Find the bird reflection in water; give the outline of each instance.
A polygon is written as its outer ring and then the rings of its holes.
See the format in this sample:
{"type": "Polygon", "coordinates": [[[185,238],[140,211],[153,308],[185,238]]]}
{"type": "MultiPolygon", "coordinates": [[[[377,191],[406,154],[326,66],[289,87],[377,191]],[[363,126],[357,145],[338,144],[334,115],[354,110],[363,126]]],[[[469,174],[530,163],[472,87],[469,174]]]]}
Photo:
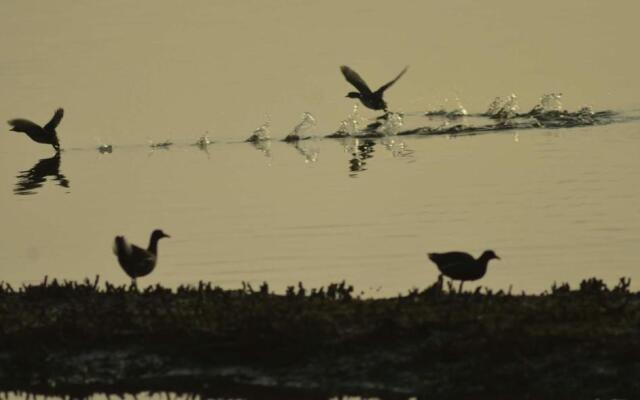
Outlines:
{"type": "Polygon", "coordinates": [[[261,140],[259,141],[254,141],[250,142],[256,149],[263,153],[265,157],[271,159],[271,141],[269,140],[261,140]]]}
{"type": "Polygon", "coordinates": [[[306,144],[301,143],[301,141],[296,141],[294,142],[289,142],[290,145],[294,147],[297,152],[304,157],[305,163],[309,164],[310,163],[314,163],[318,160],[319,151],[317,147],[312,145],[306,144]]]}
{"type": "Polygon", "coordinates": [[[408,148],[407,144],[403,141],[393,136],[388,136],[381,139],[381,143],[386,150],[390,151],[394,158],[406,158],[410,160],[410,162],[414,161],[413,158],[414,151],[408,148]]]}
{"type": "Polygon", "coordinates": [[[27,195],[36,194],[38,188],[42,187],[48,176],[52,177],[53,181],[57,182],[57,185],[66,188],[70,188],[70,182],[64,175],[60,173],[60,166],[61,160],[60,153],[56,153],[56,155],[50,158],[40,159],[30,170],[21,171],[19,175],[17,175],[18,180],[14,189],[14,193],[18,195],[27,195]]]}
{"type": "Polygon", "coordinates": [[[366,170],[367,160],[373,157],[375,141],[371,139],[364,139],[354,138],[348,143],[343,143],[345,146],[345,150],[351,153],[352,157],[349,162],[350,177],[357,177],[359,173],[366,170]]]}

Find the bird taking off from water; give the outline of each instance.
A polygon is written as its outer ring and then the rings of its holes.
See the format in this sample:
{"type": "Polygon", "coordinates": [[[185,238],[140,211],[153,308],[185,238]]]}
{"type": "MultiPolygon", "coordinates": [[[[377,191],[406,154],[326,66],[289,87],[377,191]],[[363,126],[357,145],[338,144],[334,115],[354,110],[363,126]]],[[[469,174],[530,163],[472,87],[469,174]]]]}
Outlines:
{"type": "Polygon", "coordinates": [[[459,292],[461,292],[464,281],[471,281],[480,279],[486,274],[488,262],[493,259],[500,259],[493,250],[485,250],[478,259],[474,259],[470,254],[463,252],[428,253],[429,259],[435,263],[441,274],[455,280],[460,280],[459,292]]]}
{"type": "Polygon", "coordinates": [[[55,112],[51,120],[43,127],[27,119],[13,119],[8,121],[8,123],[12,128],[9,130],[16,132],[22,132],[28,135],[35,142],[52,145],[58,153],[60,150],[60,146],[57,134],[56,129],[64,115],[64,110],[60,108],[55,111],[55,112]]]}
{"type": "Polygon", "coordinates": [[[345,97],[360,99],[363,105],[371,109],[388,111],[386,102],[384,101],[383,96],[384,92],[406,73],[408,67],[405,67],[394,79],[382,86],[374,92],[369,87],[360,75],[355,71],[347,66],[341,66],[340,68],[346,80],[358,90],[357,92],[349,92],[345,97]]]}
{"type": "Polygon", "coordinates": [[[170,237],[161,230],[157,229],[152,232],[148,248],[144,249],[132,244],[128,243],[126,239],[122,236],[116,236],[113,247],[114,254],[117,256],[119,263],[124,271],[132,280],[132,285],[136,286],[136,278],[148,275],[154,270],[157,260],[157,250],[158,242],[161,238],[170,237]]]}

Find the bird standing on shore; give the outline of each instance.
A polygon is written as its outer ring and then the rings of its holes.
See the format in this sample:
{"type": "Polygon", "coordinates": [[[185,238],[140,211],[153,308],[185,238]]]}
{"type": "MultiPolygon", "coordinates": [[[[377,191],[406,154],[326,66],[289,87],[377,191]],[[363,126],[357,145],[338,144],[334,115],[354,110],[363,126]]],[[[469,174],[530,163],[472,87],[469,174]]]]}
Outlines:
{"type": "Polygon", "coordinates": [[[340,68],[346,80],[354,86],[359,92],[349,92],[345,97],[360,99],[363,105],[371,109],[388,111],[386,102],[384,101],[383,96],[384,92],[406,73],[408,67],[405,67],[394,79],[382,86],[374,92],[369,87],[360,75],[355,71],[347,66],[341,66],[340,68]]]}
{"type": "Polygon", "coordinates": [[[480,279],[486,274],[488,262],[493,259],[500,259],[493,250],[485,250],[477,260],[469,254],[464,252],[428,253],[429,259],[435,263],[441,274],[455,280],[460,280],[459,292],[461,292],[464,281],[471,281],[480,279]]]}
{"type": "Polygon", "coordinates": [[[165,234],[161,229],[157,229],[152,232],[148,248],[144,249],[132,244],[128,243],[124,236],[116,236],[113,247],[114,254],[117,256],[119,263],[125,272],[132,280],[132,285],[136,286],[136,278],[148,275],[154,270],[157,260],[157,251],[158,241],[163,238],[171,236],[165,234]]]}
{"type": "Polygon", "coordinates": [[[55,112],[51,120],[43,127],[27,119],[13,119],[8,121],[8,124],[13,127],[9,130],[16,132],[22,132],[28,135],[35,142],[52,145],[58,153],[60,150],[60,146],[57,134],[56,129],[64,115],[64,110],[60,108],[55,111],[55,112]]]}

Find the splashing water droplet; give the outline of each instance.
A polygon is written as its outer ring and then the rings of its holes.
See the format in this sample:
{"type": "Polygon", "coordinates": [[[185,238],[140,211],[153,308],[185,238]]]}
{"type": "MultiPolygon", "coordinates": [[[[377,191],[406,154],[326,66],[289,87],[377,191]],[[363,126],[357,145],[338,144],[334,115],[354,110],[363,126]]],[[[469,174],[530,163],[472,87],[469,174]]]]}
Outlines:
{"type": "Polygon", "coordinates": [[[302,139],[301,135],[317,124],[315,117],[309,112],[305,112],[303,115],[303,119],[299,122],[287,136],[284,140],[288,142],[293,141],[301,140],[302,139]]]}
{"type": "Polygon", "coordinates": [[[401,113],[388,112],[384,121],[381,126],[379,131],[385,135],[389,136],[394,135],[401,129],[404,124],[403,114],[401,113]]]}
{"type": "MultiPolygon", "coordinates": [[[[466,108],[462,105],[460,100],[456,95],[455,100],[455,104],[452,109],[449,106],[450,100],[447,98],[444,99],[443,104],[438,107],[433,109],[429,108],[425,113],[426,116],[443,116],[453,119],[463,117],[468,115],[466,108]]],[[[488,107],[491,109],[494,103],[488,107]]],[[[496,98],[495,102],[500,98],[496,98]]]]}
{"type": "Polygon", "coordinates": [[[165,141],[159,142],[154,142],[153,140],[149,140],[149,146],[153,149],[168,149],[171,145],[172,147],[173,143],[170,139],[166,139],[165,141]]]}
{"type": "Polygon", "coordinates": [[[562,111],[563,107],[561,101],[562,93],[551,93],[547,94],[544,94],[540,99],[539,103],[543,110],[544,111],[562,111]]]}
{"type": "Polygon", "coordinates": [[[212,144],[213,142],[209,137],[209,136],[205,134],[206,135],[201,136],[195,143],[195,145],[201,149],[205,149],[208,145],[212,144]]]}
{"type": "Polygon", "coordinates": [[[98,146],[97,150],[102,154],[108,153],[112,153],[113,149],[113,146],[110,144],[102,144],[98,146]]]}
{"type": "Polygon", "coordinates": [[[593,108],[590,106],[584,106],[578,110],[577,113],[578,114],[581,116],[592,116],[595,114],[593,108]]]}
{"type": "Polygon", "coordinates": [[[485,115],[490,117],[504,120],[513,118],[517,116],[517,113],[520,108],[517,101],[517,97],[514,93],[504,98],[496,97],[489,106],[486,111],[485,115]]]}
{"type": "Polygon", "coordinates": [[[260,126],[253,131],[251,136],[247,140],[247,142],[259,142],[263,141],[270,140],[270,128],[269,130],[270,122],[270,118],[267,116],[267,120],[260,126]]]}
{"type": "Polygon", "coordinates": [[[354,105],[352,111],[346,119],[342,120],[338,129],[336,133],[343,134],[346,136],[353,136],[357,134],[362,131],[366,123],[363,117],[359,113],[357,105],[354,105]]]}

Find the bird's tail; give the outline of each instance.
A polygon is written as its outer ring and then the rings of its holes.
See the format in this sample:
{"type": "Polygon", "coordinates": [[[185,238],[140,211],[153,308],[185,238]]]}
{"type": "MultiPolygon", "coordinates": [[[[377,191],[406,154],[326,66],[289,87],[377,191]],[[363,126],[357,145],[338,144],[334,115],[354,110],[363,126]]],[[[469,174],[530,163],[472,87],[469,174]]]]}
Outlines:
{"type": "Polygon", "coordinates": [[[131,247],[130,245],[123,236],[116,236],[114,241],[113,250],[114,254],[120,256],[118,255],[130,254],[131,252],[131,247]]]}
{"type": "Polygon", "coordinates": [[[10,131],[17,132],[25,132],[27,128],[27,127],[31,125],[30,121],[21,119],[11,119],[13,120],[8,120],[7,122],[11,127],[10,131]]]}

